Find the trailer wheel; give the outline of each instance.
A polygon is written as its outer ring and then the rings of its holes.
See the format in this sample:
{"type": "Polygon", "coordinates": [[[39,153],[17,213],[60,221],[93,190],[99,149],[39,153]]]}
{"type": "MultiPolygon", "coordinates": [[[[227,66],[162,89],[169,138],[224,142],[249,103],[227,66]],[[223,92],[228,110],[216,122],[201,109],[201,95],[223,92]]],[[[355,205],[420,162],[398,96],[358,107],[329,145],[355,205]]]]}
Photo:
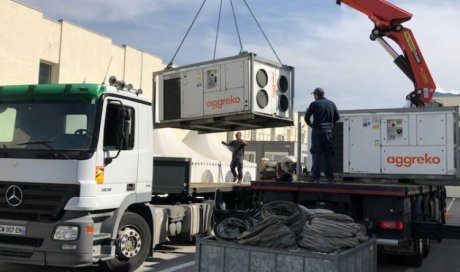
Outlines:
{"type": "Polygon", "coordinates": [[[115,258],[111,260],[101,262],[100,264],[103,269],[107,271],[134,271],[139,267],[140,267],[149,254],[151,245],[151,238],[152,240],[150,229],[147,223],[140,215],[130,212],[126,212],[121,219],[116,240],[116,247],[115,258]]]}
{"type": "Polygon", "coordinates": [[[207,203],[211,206],[210,212],[211,210],[210,214],[209,219],[208,217],[206,228],[207,228],[205,233],[206,237],[210,237],[210,236],[214,237],[214,225],[215,221],[214,219],[215,205],[215,201],[213,200],[207,200],[202,203],[207,203]]]}
{"type": "Polygon", "coordinates": [[[423,258],[427,258],[430,252],[431,242],[431,240],[429,239],[423,239],[423,258]]]}
{"type": "Polygon", "coordinates": [[[408,261],[410,262],[410,265],[412,265],[416,267],[420,267],[422,264],[425,252],[424,254],[424,239],[418,238],[417,239],[413,239],[414,247],[414,251],[415,255],[411,256],[408,261]]]}
{"type": "Polygon", "coordinates": [[[430,206],[430,199],[427,195],[423,196],[423,203],[424,219],[423,221],[428,222],[430,222],[431,218],[430,218],[432,214],[430,206]]]}
{"type": "Polygon", "coordinates": [[[440,200],[436,197],[434,197],[430,199],[430,203],[433,214],[431,215],[432,221],[436,222],[440,222],[441,221],[442,213],[441,209],[440,200]]]}
{"type": "Polygon", "coordinates": [[[422,204],[422,198],[423,197],[419,196],[413,201],[413,219],[416,221],[423,221],[424,217],[423,209],[422,204]]]}
{"type": "Polygon", "coordinates": [[[440,220],[442,224],[446,224],[446,217],[447,207],[446,198],[447,200],[446,190],[445,186],[440,186],[436,192],[435,193],[435,197],[436,195],[439,200],[441,217],[440,220]]]}

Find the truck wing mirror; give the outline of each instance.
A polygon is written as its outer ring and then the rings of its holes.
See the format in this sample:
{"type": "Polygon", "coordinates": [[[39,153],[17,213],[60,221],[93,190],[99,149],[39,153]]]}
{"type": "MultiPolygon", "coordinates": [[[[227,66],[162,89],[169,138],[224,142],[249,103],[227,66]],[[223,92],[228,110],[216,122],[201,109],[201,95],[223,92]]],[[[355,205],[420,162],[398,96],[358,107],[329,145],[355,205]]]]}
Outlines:
{"type": "Polygon", "coordinates": [[[110,164],[113,160],[115,158],[109,157],[108,157],[104,159],[104,165],[106,166],[110,164]]]}

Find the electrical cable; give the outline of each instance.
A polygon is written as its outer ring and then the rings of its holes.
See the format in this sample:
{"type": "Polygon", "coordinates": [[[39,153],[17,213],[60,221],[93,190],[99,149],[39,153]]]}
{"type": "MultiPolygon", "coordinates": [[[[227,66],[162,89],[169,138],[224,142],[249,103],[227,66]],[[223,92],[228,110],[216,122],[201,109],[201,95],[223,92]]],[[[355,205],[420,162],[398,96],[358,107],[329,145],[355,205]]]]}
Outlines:
{"type": "Polygon", "coordinates": [[[283,64],[282,63],[275,50],[270,42],[261,26],[258,21],[248,4],[246,0],[243,0],[243,1],[247,7],[253,18],[263,35],[265,39],[269,45],[277,59],[278,59],[279,63],[283,64]]]}
{"type": "Polygon", "coordinates": [[[231,7],[236,29],[239,41],[240,47],[240,53],[243,53],[244,51],[241,38],[238,25],[235,12],[233,4],[233,2],[234,1],[230,0],[231,7]]]}
{"type": "Polygon", "coordinates": [[[207,0],[204,0],[194,18],[188,29],[181,42],[175,53],[166,68],[168,69],[172,67],[173,63],[174,60],[177,54],[184,42],[192,27],[200,13],[207,0]]]}
{"type": "Polygon", "coordinates": [[[215,43],[214,47],[213,60],[215,60],[217,47],[218,39],[218,37],[220,26],[221,17],[222,7],[223,0],[220,0],[220,4],[218,20],[217,25],[216,34],[215,43]]]}
{"type": "Polygon", "coordinates": [[[365,227],[363,225],[355,223],[351,217],[341,214],[315,214],[310,217],[310,222],[306,223],[302,232],[297,242],[298,246],[311,250],[328,253],[344,248],[352,248],[365,241],[368,239],[365,227]]]}
{"type": "MultiPolygon", "coordinates": [[[[203,0],[203,1],[194,18],[185,34],[173,56],[171,60],[167,65],[166,69],[172,68],[173,63],[177,55],[189,33],[207,0],[203,0]]],[[[262,27],[258,21],[249,5],[246,0],[243,1],[262,34],[276,57],[279,63],[282,64],[282,63],[276,51],[272,45],[262,27]]],[[[233,3],[233,0],[230,0],[231,8],[237,34],[240,47],[240,54],[245,52],[243,46],[240,32],[233,3]]],[[[221,0],[220,3],[219,13],[217,25],[216,35],[214,47],[213,59],[215,60],[217,48],[218,39],[220,27],[221,16],[222,10],[223,0],[221,0]]]]}
{"type": "Polygon", "coordinates": [[[307,220],[307,215],[302,211],[298,205],[292,202],[284,201],[272,201],[262,206],[261,210],[261,214],[263,219],[276,218],[280,222],[287,226],[297,235],[301,233],[307,220]]]}

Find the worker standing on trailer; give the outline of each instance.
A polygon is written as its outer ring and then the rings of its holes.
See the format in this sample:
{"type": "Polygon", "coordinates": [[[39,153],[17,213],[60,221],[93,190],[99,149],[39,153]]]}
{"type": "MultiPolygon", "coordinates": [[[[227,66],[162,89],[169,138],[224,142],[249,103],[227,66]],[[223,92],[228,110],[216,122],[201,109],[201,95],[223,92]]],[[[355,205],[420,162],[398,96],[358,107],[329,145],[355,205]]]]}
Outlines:
{"type": "Polygon", "coordinates": [[[235,134],[236,140],[231,141],[230,143],[226,143],[225,141],[222,141],[222,144],[228,147],[231,147],[232,155],[232,160],[230,166],[233,176],[234,177],[233,182],[242,183],[243,173],[244,148],[247,144],[247,142],[241,139],[241,132],[238,132],[235,134]]]}
{"type": "Polygon", "coordinates": [[[305,115],[305,121],[308,126],[312,128],[311,143],[310,151],[313,157],[312,170],[311,168],[312,176],[312,180],[316,182],[320,181],[321,163],[321,158],[324,157],[324,170],[327,181],[333,181],[333,171],[332,162],[334,153],[333,148],[333,126],[340,118],[336,105],[332,101],[325,98],[323,88],[316,88],[312,93],[314,96],[315,101],[311,103],[305,115]],[[311,117],[313,117],[313,122],[311,121],[311,117]]]}

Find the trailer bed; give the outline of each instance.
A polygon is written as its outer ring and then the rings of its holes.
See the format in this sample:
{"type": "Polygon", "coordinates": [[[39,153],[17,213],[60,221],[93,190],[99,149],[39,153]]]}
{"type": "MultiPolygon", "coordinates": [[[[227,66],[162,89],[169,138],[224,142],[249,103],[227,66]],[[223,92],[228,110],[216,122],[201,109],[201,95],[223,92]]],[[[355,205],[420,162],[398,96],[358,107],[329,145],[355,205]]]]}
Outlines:
{"type": "Polygon", "coordinates": [[[223,192],[237,191],[244,190],[249,190],[251,185],[250,183],[195,183],[191,182],[189,187],[189,191],[193,193],[213,193],[218,189],[223,192]]]}
{"type": "Polygon", "coordinates": [[[395,183],[391,184],[383,182],[375,182],[371,183],[363,182],[342,182],[344,181],[337,182],[321,182],[317,183],[311,182],[291,182],[269,181],[253,181],[251,184],[251,189],[256,190],[284,191],[299,192],[335,193],[342,194],[372,195],[385,196],[406,197],[436,191],[438,186],[430,185],[400,184],[395,183]]]}

